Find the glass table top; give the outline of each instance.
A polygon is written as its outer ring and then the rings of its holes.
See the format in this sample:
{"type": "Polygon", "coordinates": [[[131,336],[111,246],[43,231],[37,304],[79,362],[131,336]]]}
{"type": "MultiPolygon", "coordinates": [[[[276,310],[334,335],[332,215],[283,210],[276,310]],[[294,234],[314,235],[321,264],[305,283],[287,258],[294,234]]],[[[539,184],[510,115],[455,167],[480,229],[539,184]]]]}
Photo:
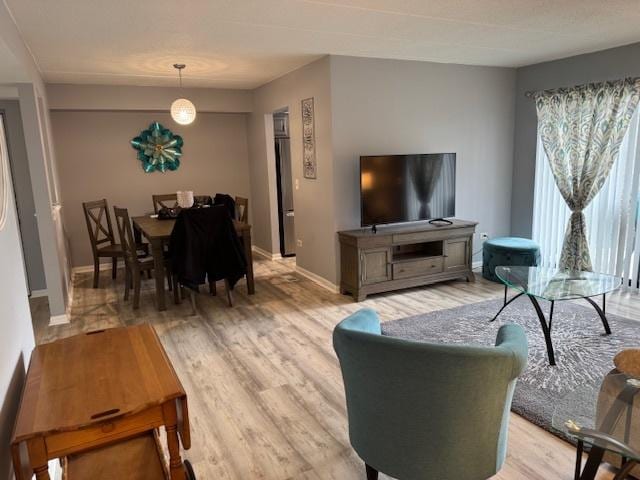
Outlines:
{"type": "Polygon", "coordinates": [[[543,267],[509,266],[498,266],[494,271],[501,281],[508,286],[523,293],[551,301],[575,299],[595,296],[604,294],[614,290],[621,286],[622,282],[621,278],[611,275],[585,271],[574,272],[543,267]]]}
{"type": "Polygon", "coordinates": [[[633,460],[640,461],[640,380],[618,373],[611,373],[605,377],[599,389],[586,387],[575,389],[562,400],[554,410],[552,424],[555,429],[576,440],[581,440],[587,445],[599,447],[633,460]]]}

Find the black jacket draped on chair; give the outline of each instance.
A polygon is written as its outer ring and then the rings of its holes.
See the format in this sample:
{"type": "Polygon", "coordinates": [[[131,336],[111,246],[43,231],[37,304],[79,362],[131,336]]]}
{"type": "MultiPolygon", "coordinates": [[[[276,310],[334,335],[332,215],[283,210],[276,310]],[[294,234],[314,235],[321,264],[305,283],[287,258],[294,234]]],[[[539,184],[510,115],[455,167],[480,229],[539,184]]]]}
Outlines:
{"type": "Polygon", "coordinates": [[[216,206],[209,208],[182,210],[177,219],[171,235],[169,248],[173,273],[181,284],[191,288],[195,288],[206,281],[210,282],[218,280],[227,279],[231,287],[246,274],[247,264],[241,241],[237,234],[231,217],[224,206],[216,206]]]}

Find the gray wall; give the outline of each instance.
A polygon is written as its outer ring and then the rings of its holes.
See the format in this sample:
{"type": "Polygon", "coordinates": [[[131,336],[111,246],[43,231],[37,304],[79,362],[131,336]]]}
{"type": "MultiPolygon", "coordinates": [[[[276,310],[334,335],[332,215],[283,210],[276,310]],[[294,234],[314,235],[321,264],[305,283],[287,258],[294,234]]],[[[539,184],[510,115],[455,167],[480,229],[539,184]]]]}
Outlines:
{"type": "Polygon", "coordinates": [[[349,57],[329,56],[299,69],[256,90],[250,124],[250,149],[252,196],[255,200],[254,216],[262,221],[256,223],[255,244],[270,252],[278,252],[277,219],[273,217],[275,197],[274,175],[268,150],[270,146],[267,114],[289,106],[293,171],[293,178],[300,180],[300,189],[294,192],[296,216],[296,237],[303,241],[303,246],[297,248],[297,265],[335,284],[339,281],[339,261],[336,231],[360,226],[358,174],[360,155],[387,153],[453,152],[458,153],[457,196],[457,217],[480,221],[479,230],[493,236],[509,234],[513,144],[515,70],[511,69],[349,57]],[[315,99],[318,180],[302,179],[300,100],[311,96],[315,99]]]}
{"type": "Polygon", "coordinates": [[[11,458],[9,450],[10,438],[14,423],[24,379],[25,371],[31,351],[34,345],[34,338],[27,295],[27,290],[13,192],[9,191],[9,209],[5,226],[0,232],[0,262],[2,275],[0,275],[0,479],[11,478],[11,458]]]}
{"type": "Polygon", "coordinates": [[[89,239],[81,203],[85,201],[106,198],[111,206],[128,207],[131,215],[145,214],[153,211],[151,196],[158,193],[170,193],[180,190],[192,190],[197,194],[213,194],[220,192],[243,196],[250,196],[247,143],[246,114],[226,113],[199,113],[194,124],[182,127],[174,122],[168,113],[117,111],[52,111],[51,116],[65,218],[66,231],[70,241],[73,266],[92,265],[92,260],[89,239]],[[145,173],[136,157],[136,153],[129,141],[154,121],[158,121],[184,138],[184,144],[182,161],[178,171],[145,173]]]}
{"type": "Polygon", "coordinates": [[[30,51],[25,43],[4,1],[0,5],[0,40],[15,59],[15,63],[11,62],[10,80],[0,77],[0,82],[11,82],[16,87],[20,103],[20,110],[33,191],[43,263],[52,318],[59,321],[65,318],[70,278],[68,270],[68,252],[62,231],[62,214],[55,204],[57,200],[55,191],[51,191],[51,185],[57,183],[55,176],[55,158],[50,153],[50,133],[47,129],[48,123],[48,113],[45,87],[38,68],[30,51]],[[51,184],[45,177],[47,172],[51,173],[51,184]],[[14,84],[18,81],[27,83],[14,84]]]}
{"type": "Polygon", "coordinates": [[[512,207],[511,216],[512,234],[521,236],[530,237],[532,228],[537,128],[537,119],[534,102],[524,96],[526,91],[572,86],[586,83],[618,79],[630,76],[640,76],[640,42],[631,45],[524,67],[517,70],[516,108],[514,162],[512,188],[512,207]]]}
{"type": "Polygon", "coordinates": [[[18,212],[20,220],[20,230],[30,290],[46,290],[46,284],[38,231],[33,194],[19,105],[18,100],[0,100],[0,113],[4,114],[6,131],[18,212]]]}
{"type": "Polygon", "coordinates": [[[480,222],[477,232],[487,232],[491,236],[509,234],[513,143],[515,69],[419,62],[342,57],[331,57],[331,91],[332,95],[336,230],[360,227],[359,188],[359,155],[457,152],[456,217],[480,222]]]}
{"type": "Polygon", "coordinates": [[[285,107],[289,108],[292,168],[292,178],[299,180],[299,189],[294,191],[295,224],[296,238],[302,240],[302,246],[296,247],[296,265],[336,284],[334,261],[336,255],[334,242],[335,234],[333,183],[333,165],[331,135],[331,102],[329,57],[325,57],[254,90],[253,112],[250,116],[250,166],[255,225],[254,243],[267,252],[279,253],[275,173],[275,158],[273,154],[272,120],[270,116],[274,111],[285,107]],[[302,136],[301,99],[314,97],[316,154],[318,167],[317,180],[303,179],[302,164],[302,136]]]}

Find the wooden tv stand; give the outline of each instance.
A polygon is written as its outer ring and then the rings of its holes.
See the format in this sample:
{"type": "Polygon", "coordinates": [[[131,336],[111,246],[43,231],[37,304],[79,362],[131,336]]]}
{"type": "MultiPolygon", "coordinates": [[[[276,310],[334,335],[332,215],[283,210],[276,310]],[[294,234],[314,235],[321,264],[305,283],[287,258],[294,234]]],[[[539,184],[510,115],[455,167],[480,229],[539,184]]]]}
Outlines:
{"type": "Polygon", "coordinates": [[[426,222],[419,222],[396,226],[380,226],[375,234],[371,228],[365,228],[338,232],[341,258],[341,270],[340,291],[344,294],[352,294],[356,301],[363,301],[367,295],[429,284],[459,278],[466,278],[468,282],[474,280],[472,269],[472,248],[473,236],[477,222],[454,220],[452,225],[433,225],[426,222]]]}

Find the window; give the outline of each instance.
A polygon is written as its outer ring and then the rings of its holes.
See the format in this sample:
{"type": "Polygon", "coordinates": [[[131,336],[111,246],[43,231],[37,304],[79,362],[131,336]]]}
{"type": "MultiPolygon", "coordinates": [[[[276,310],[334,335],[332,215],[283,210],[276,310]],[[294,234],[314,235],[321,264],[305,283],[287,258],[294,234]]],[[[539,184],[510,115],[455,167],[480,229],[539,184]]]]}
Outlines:
{"type": "MultiPolygon", "coordinates": [[[[584,211],[587,227],[587,237],[594,271],[621,276],[630,285],[639,287],[640,245],[640,181],[640,112],[637,108],[621,147],[619,156],[601,190],[584,211]]],[[[556,267],[559,259],[566,227],[570,216],[570,211],[556,186],[540,137],[538,135],[534,197],[533,238],[540,244],[542,257],[541,261],[543,266],[556,267]]]]}

